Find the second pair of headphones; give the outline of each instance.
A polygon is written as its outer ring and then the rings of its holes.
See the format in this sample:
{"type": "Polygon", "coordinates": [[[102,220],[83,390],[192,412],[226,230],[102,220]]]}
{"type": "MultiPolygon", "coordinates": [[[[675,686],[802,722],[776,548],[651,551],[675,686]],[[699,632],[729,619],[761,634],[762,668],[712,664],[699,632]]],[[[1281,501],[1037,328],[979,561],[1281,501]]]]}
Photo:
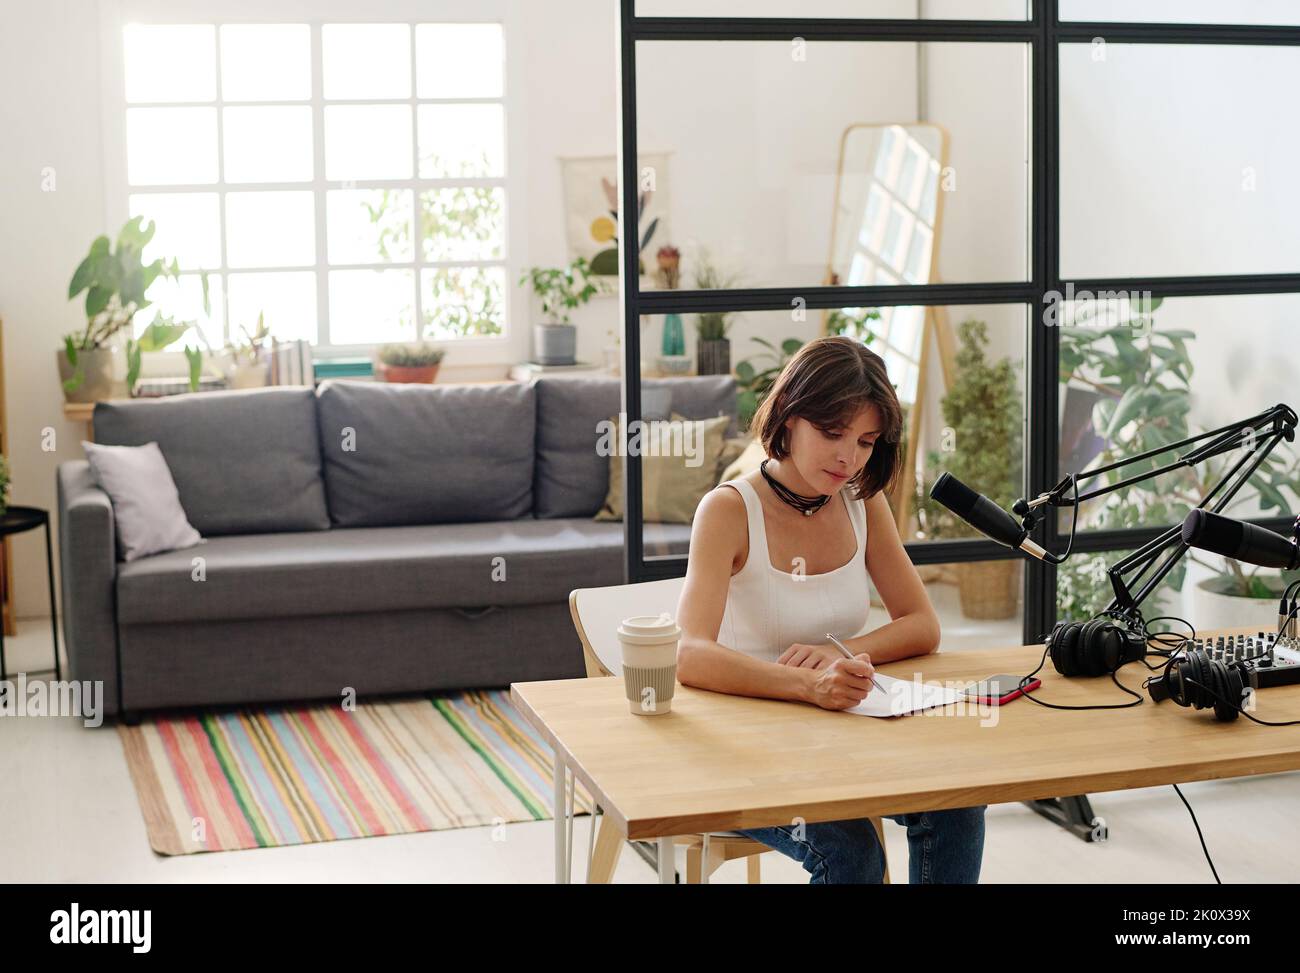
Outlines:
{"type": "Polygon", "coordinates": [[[1086,676],[1092,677],[1110,674],[1129,662],[1138,661],[1145,657],[1148,641],[1145,634],[1134,630],[1111,617],[1099,616],[1084,622],[1058,622],[1046,640],[1052,662],[1057,672],[1068,677],[1086,676]]]}
{"type": "Polygon", "coordinates": [[[1153,701],[1158,702],[1168,698],[1181,706],[1187,706],[1198,710],[1213,708],[1215,719],[1225,722],[1235,720],[1244,704],[1250,685],[1248,675],[1239,663],[1227,663],[1214,659],[1205,650],[1194,650],[1182,656],[1172,657],[1160,677],[1151,679],[1147,687],[1153,701]]]}

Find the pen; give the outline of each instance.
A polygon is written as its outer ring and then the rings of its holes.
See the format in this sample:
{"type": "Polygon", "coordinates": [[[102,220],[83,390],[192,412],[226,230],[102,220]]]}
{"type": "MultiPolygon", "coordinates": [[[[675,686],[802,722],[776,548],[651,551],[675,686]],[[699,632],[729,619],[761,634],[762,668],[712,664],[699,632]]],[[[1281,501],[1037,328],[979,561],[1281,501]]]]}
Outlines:
{"type": "MultiPolygon", "coordinates": [[[[840,640],[830,633],[826,633],[826,637],[838,648],[845,658],[852,659],[856,657],[853,654],[840,640]]],[[[878,687],[873,678],[872,683],[872,690],[878,687]]]]}

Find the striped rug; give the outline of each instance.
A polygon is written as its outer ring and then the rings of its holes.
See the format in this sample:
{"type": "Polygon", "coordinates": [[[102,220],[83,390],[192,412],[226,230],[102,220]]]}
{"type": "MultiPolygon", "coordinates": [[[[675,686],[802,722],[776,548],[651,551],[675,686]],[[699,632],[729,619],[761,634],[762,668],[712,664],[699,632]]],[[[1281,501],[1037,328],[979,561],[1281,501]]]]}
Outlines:
{"type": "MultiPolygon", "coordinates": [[[[166,856],[551,819],[552,749],[512,708],[507,690],[479,691],[360,704],[351,712],[335,704],[298,705],[157,716],[133,727],[118,728],[153,850],[166,856]]],[[[578,785],[575,803],[581,812],[591,807],[585,789],[578,785]]]]}

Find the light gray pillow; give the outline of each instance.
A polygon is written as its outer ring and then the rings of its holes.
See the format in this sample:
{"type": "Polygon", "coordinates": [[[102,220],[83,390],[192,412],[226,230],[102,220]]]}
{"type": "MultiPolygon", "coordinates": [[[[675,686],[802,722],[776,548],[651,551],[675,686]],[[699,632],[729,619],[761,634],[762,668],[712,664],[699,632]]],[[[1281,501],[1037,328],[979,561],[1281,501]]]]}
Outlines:
{"type": "Polygon", "coordinates": [[[149,555],[192,546],[201,542],[203,538],[190,523],[180,502],[177,487],[157,442],[151,442],[138,446],[109,446],[82,441],[94,479],[110,498],[115,520],[119,554],[122,560],[131,561],[149,555]]]}

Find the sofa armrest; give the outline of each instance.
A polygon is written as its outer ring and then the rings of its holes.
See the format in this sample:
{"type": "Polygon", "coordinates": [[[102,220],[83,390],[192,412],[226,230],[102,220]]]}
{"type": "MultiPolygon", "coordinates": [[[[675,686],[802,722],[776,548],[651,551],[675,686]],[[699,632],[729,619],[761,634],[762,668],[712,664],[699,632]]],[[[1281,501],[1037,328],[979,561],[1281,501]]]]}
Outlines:
{"type": "Polygon", "coordinates": [[[88,462],[81,460],[59,464],[57,476],[59,555],[64,637],[69,663],[69,678],[78,681],[102,681],[104,715],[114,715],[119,707],[117,668],[116,593],[117,557],[114,514],[108,495],[95,483],[88,462]]]}

